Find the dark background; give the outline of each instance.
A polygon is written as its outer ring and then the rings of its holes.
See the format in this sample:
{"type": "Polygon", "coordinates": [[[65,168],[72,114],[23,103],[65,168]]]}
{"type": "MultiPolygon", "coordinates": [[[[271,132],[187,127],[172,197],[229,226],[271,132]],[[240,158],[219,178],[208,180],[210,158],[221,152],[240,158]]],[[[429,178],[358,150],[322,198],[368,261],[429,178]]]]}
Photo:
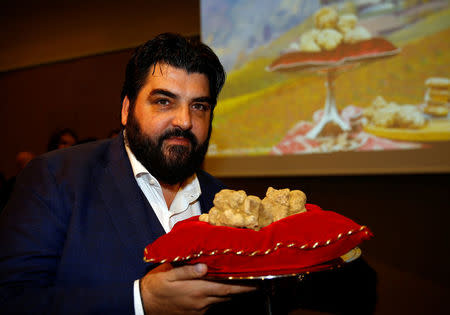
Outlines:
{"type": "MultiPolygon", "coordinates": [[[[1,30],[0,49],[7,52],[10,61],[0,60],[3,71],[0,75],[0,124],[3,130],[0,134],[1,151],[0,170],[8,177],[15,175],[14,157],[17,152],[27,150],[40,154],[45,151],[50,133],[58,128],[69,127],[75,130],[81,139],[90,137],[105,138],[111,130],[120,126],[120,92],[126,63],[136,45],[163,31],[174,31],[193,36],[200,34],[199,2],[193,1],[171,1],[167,4],[151,1],[131,1],[121,5],[108,1],[77,2],[84,5],[78,8],[49,6],[53,1],[42,1],[40,5],[22,6],[7,4],[0,16],[1,30]],[[49,52],[58,52],[50,56],[49,52]]],[[[233,177],[222,178],[232,189],[244,189],[247,193],[263,197],[268,186],[303,190],[308,195],[308,202],[318,204],[324,209],[336,211],[370,228],[375,234],[374,238],[362,245],[363,256],[377,272],[379,280],[377,314],[448,314],[446,302],[450,297],[449,187],[450,174],[435,174],[327,176],[233,177]]]]}
{"type": "Polygon", "coordinates": [[[348,217],[363,225],[367,225],[376,236],[362,245],[363,256],[377,273],[378,279],[378,301],[376,314],[448,314],[447,301],[450,296],[450,274],[448,267],[450,263],[448,226],[449,218],[449,184],[450,176],[446,174],[412,174],[407,175],[351,176],[340,176],[245,178],[223,178],[224,182],[235,189],[244,189],[250,194],[264,196],[268,185],[277,188],[298,188],[304,191],[308,198],[308,202],[320,205],[324,210],[332,210],[348,217]]]}

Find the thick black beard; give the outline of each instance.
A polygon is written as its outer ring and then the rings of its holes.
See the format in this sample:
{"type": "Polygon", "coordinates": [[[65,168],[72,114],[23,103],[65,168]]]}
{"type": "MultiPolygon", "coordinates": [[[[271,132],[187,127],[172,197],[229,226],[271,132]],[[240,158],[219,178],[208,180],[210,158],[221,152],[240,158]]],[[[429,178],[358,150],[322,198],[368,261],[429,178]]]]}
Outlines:
{"type": "Polygon", "coordinates": [[[128,144],[131,150],[136,157],[149,172],[160,182],[171,185],[184,182],[188,178],[200,169],[206,155],[209,143],[210,133],[205,141],[199,145],[195,135],[189,130],[182,130],[177,128],[166,130],[159,138],[154,140],[144,134],[134,114],[134,110],[129,113],[126,126],[125,127],[128,144]],[[181,145],[172,145],[168,146],[164,144],[164,140],[174,137],[183,137],[189,140],[191,145],[188,147],[181,145]]]}

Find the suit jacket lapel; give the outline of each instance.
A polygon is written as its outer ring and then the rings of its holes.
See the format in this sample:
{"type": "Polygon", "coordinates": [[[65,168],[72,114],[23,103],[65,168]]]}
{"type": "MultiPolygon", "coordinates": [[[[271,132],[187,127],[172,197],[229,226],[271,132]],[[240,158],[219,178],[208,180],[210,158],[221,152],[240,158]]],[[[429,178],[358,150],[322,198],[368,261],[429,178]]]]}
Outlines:
{"type": "MultiPolygon", "coordinates": [[[[123,134],[112,141],[105,155],[103,163],[98,175],[93,177],[99,182],[97,186],[115,228],[119,234],[124,244],[137,259],[142,259],[143,255],[143,249],[150,243],[154,241],[159,237],[165,234],[164,230],[148,201],[135,180],[130,162],[125,150],[123,134]]],[[[208,212],[212,206],[214,197],[217,192],[225,186],[203,171],[197,173],[201,189],[200,204],[202,213],[208,212]]]]}
{"type": "Polygon", "coordinates": [[[110,148],[105,157],[105,161],[102,175],[98,187],[100,193],[107,206],[107,210],[116,229],[120,235],[126,247],[130,249],[133,255],[141,259],[143,255],[144,248],[149,244],[165,233],[165,232],[154,212],[135,180],[129,159],[124,148],[123,135],[112,141],[110,148]]]}

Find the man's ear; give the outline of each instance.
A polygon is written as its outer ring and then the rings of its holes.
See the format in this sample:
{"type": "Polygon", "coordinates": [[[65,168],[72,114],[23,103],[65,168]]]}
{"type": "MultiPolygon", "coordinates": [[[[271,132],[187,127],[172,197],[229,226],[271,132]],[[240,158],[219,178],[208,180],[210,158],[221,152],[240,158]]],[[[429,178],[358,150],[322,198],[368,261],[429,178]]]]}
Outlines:
{"type": "Polygon", "coordinates": [[[128,96],[125,96],[122,103],[121,118],[121,122],[123,126],[126,126],[127,122],[128,114],[129,112],[130,102],[128,98],[128,96]]]}

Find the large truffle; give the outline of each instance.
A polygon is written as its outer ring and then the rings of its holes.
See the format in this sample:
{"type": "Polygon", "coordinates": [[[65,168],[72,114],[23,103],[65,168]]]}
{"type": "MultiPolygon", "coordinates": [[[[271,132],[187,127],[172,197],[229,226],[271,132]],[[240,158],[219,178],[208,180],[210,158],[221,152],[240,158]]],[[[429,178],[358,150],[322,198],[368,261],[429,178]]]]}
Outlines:
{"type": "Polygon", "coordinates": [[[258,230],[274,222],[293,214],[299,213],[305,211],[306,196],[302,191],[285,189],[277,190],[271,187],[269,187],[266,193],[266,197],[262,200],[256,196],[247,196],[243,190],[236,191],[227,189],[222,190],[214,197],[214,207],[210,210],[208,214],[202,214],[198,220],[207,222],[213,225],[252,229],[258,230]]]}
{"type": "Polygon", "coordinates": [[[244,190],[237,191],[225,189],[216,194],[213,202],[214,206],[209,212],[209,214],[202,214],[199,219],[200,221],[204,221],[214,225],[256,229],[258,228],[258,223],[261,201],[257,196],[247,196],[244,190]]]}

